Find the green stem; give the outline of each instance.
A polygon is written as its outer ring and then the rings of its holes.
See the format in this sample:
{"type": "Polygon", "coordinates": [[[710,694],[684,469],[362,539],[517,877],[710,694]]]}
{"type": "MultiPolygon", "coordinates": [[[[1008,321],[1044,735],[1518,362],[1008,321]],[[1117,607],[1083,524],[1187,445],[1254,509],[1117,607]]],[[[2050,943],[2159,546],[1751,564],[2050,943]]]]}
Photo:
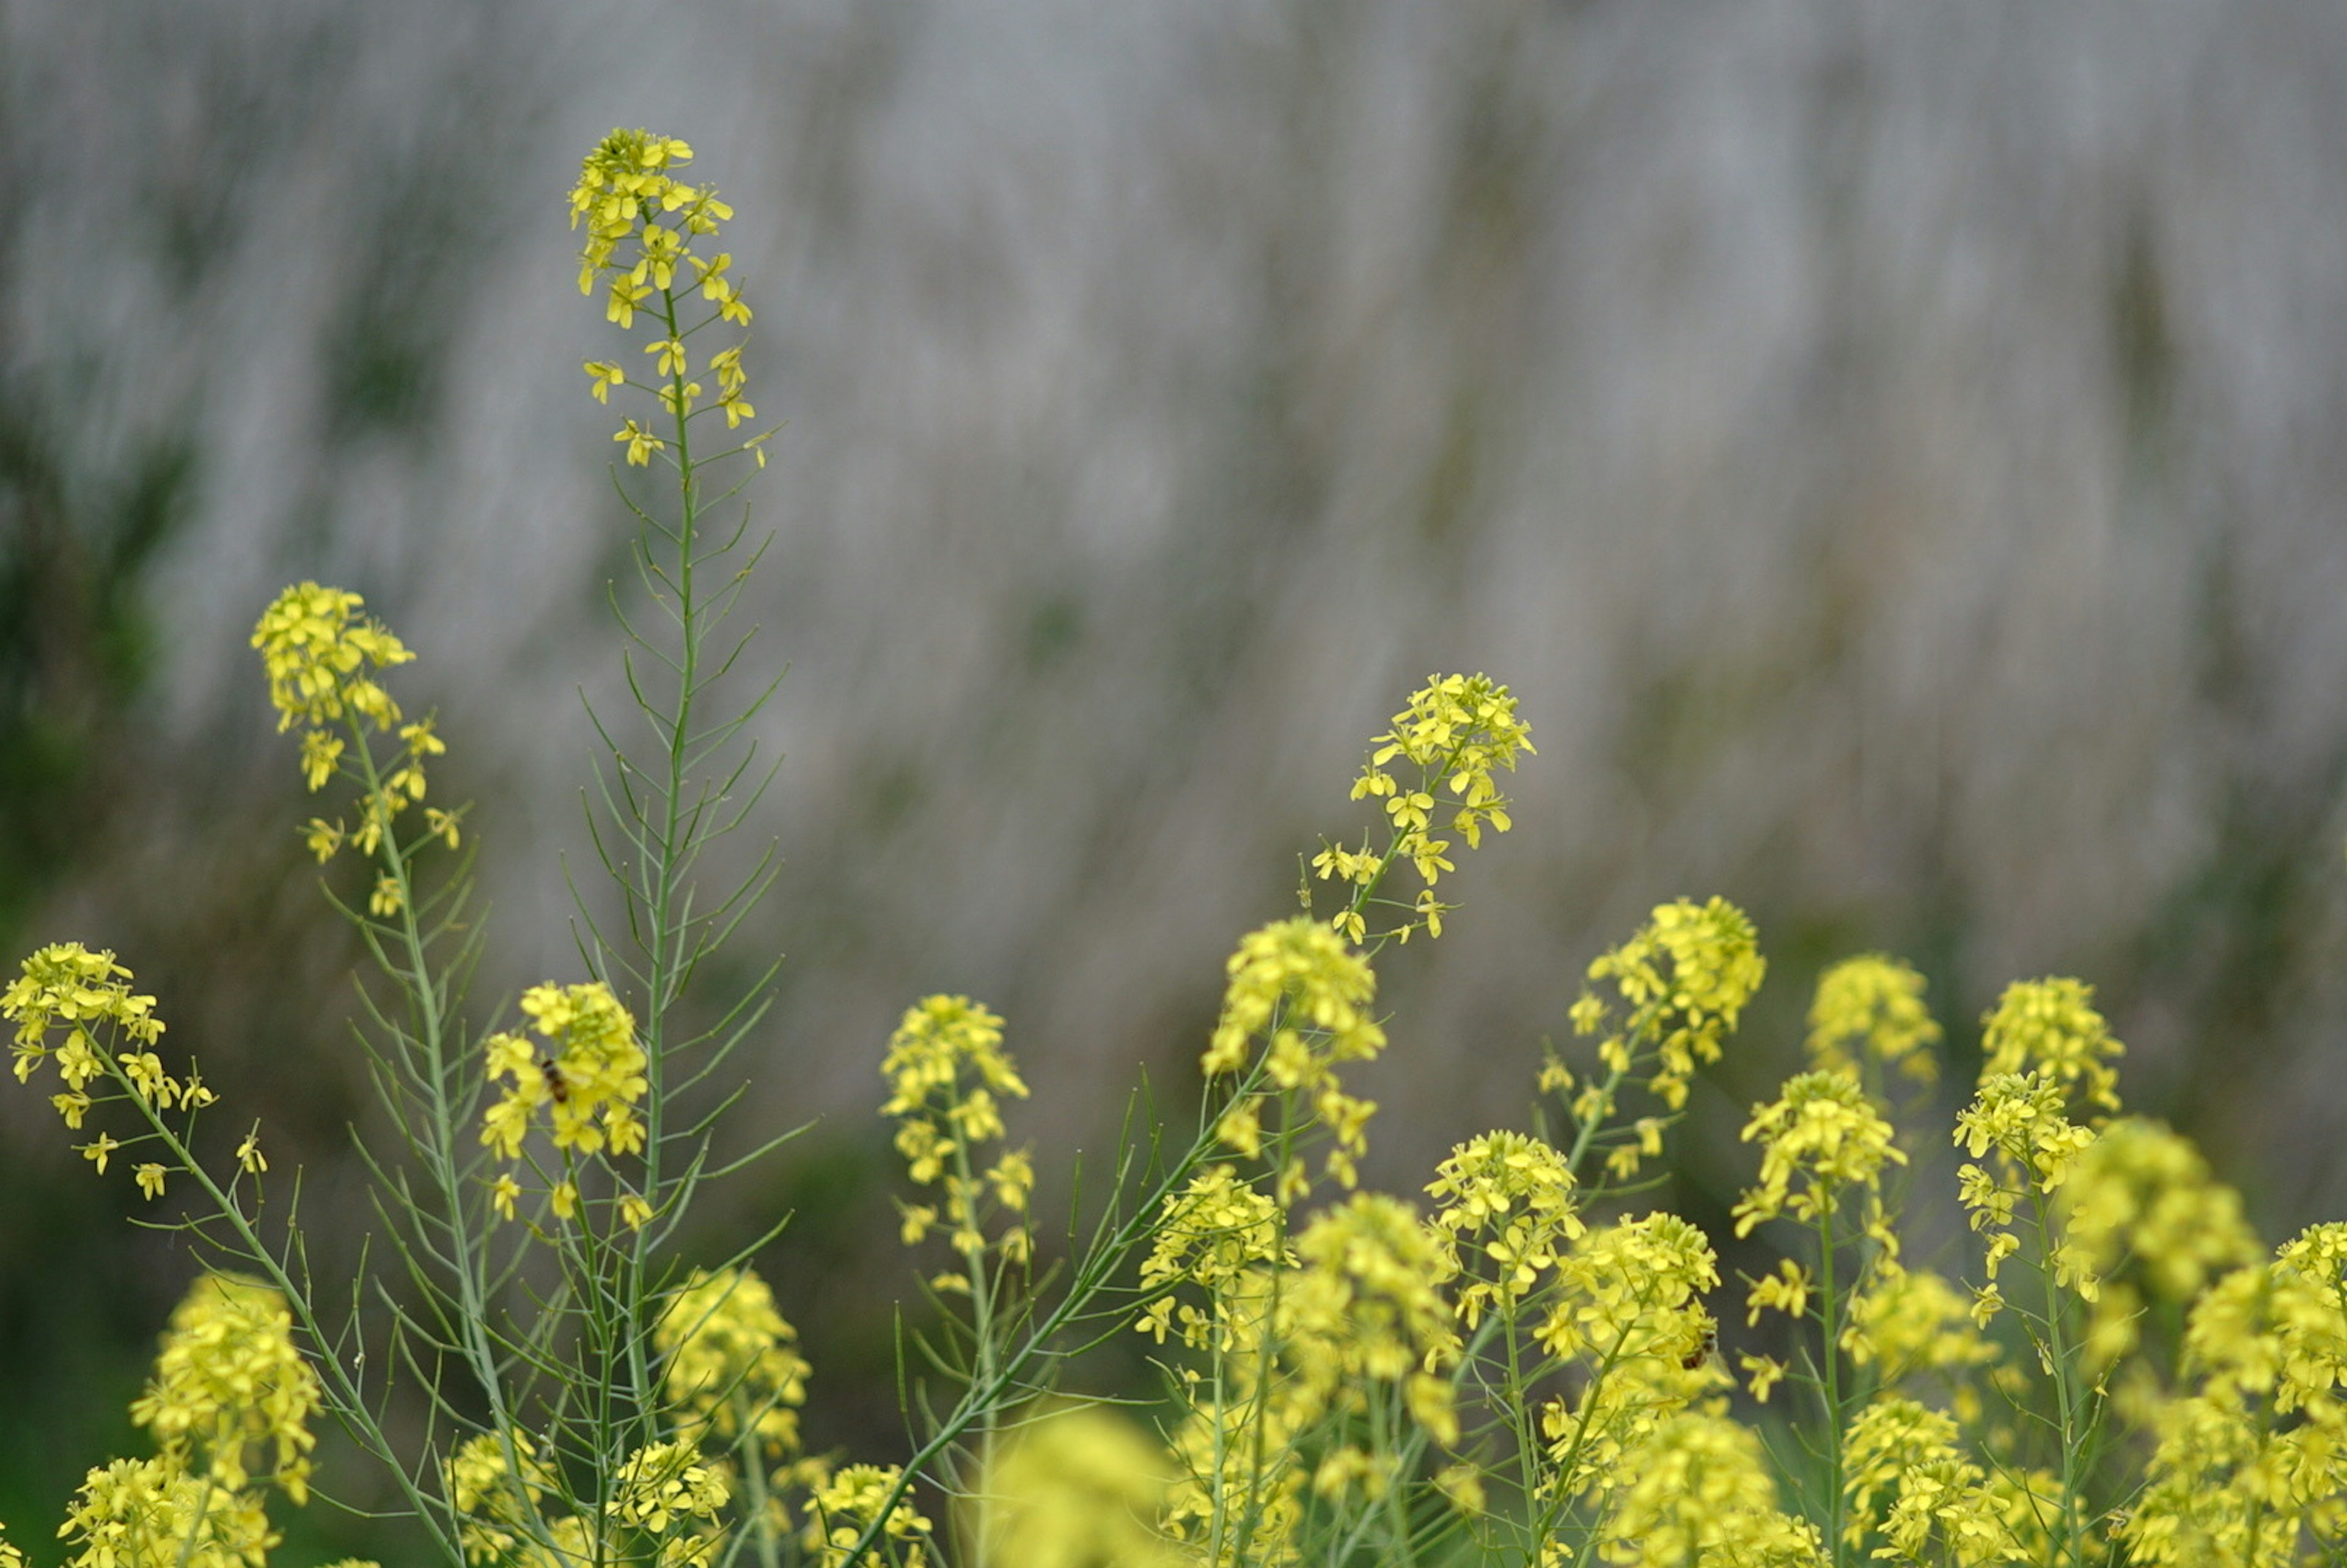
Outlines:
{"type": "Polygon", "coordinates": [[[1838,1568],[1845,1562],[1844,1429],[1846,1425],[1840,1380],[1840,1305],[1837,1276],[1837,1249],[1833,1232],[1834,1190],[1829,1183],[1817,1189],[1820,1204],[1818,1220],[1820,1256],[1821,1392],[1825,1409],[1828,1473],[1828,1548],[1831,1563],[1838,1568]]]}

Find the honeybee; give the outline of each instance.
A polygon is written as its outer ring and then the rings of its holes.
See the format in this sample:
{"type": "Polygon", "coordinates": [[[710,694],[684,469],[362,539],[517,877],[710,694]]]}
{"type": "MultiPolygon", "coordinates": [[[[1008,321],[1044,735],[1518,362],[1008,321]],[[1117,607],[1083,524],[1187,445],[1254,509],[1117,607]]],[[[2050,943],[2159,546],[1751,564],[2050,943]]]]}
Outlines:
{"type": "Polygon", "coordinates": [[[1681,1358],[1683,1369],[1694,1370],[1705,1364],[1716,1351],[1717,1343],[1716,1321],[1706,1317],[1695,1347],[1681,1358]]]}
{"type": "Polygon", "coordinates": [[[569,1088],[557,1061],[551,1058],[541,1058],[538,1064],[552,1100],[558,1103],[567,1102],[569,1088]]]}

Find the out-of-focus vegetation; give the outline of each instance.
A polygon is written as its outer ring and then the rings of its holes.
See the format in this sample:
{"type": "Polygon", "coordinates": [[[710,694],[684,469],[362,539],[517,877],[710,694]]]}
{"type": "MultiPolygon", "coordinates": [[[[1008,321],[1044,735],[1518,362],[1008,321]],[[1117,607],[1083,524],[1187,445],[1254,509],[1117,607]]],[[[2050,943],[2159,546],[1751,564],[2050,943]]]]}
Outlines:
{"type": "MultiPolygon", "coordinates": [[[[0,10],[0,915],[119,949],[229,1089],[271,1101],[323,1205],[353,1190],[341,1134],[357,1111],[345,936],[322,920],[240,634],[285,579],[344,579],[446,660],[504,676],[447,701],[451,794],[480,800],[500,966],[482,985],[511,992],[565,956],[556,853],[582,840],[559,799],[592,741],[569,692],[617,548],[575,406],[572,325],[542,281],[563,267],[558,190],[582,140],[616,120],[661,119],[756,182],[736,266],[755,282],[786,497],[759,606],[798,661],[766,737],[789,753],[767,823],[788,863],[744,964],[787,953],[755,1109],[767,1126],[865,1102],[870,1056],[908,993],[965,989],[1014,1017],[1052,1124],[1099,1130],[1135,1061],[1177,1074],[1211,1024],[1226,938],[1277,911],[1358,734],[1428,668],[1502,668],[1528,696],[1546,756],[1480,923],[1389,982],[1413,1046],[1376,1064],[1363,1091],[1413,1108],[1385,1128],[1368,1174],[1391,1184],[1515,1108],[1520,1082],[1481,1063],[1563,1028],[1579,962],[1665,896],[1722,887],[1771,931],[1783,996],[1842,950],[1911,953],[1946,1001],[1956,1061],[2009,974],[2087,973],[2133,1053],[2131,1102],[2200,1133],[2273,1235],[2342,1208],[2335,1030],[2347,538],[2336,526],[2347,323],[2347,23],[2313,3],[2222,17],[2169,4],[2007,19],[1950,5],[1867,15],[1820,3],[1678,22],[1636,7],[1139,7],[1070,27],[1053,7],[809,5],[608,25],[553,5],[118,5],[0,10]]],[[[35,1118],[0,1105],[0,1155],[26,1174],[0,1215],[0,1513],[38,1518],[114,1437],[51,1424],[69,1410],[111,1424],[185,1276],[174,1253],[111,1225],[35,1118]]],[[[777,1281],[787,1313],[841,1364],[886,1365],[885,1325],[813,1299],[816,1277],[887,1296],[881,1150],[859,1118],[832,1117],[744,1211],[783,1209],[826,1267],[777,1281]]],[[[1731,1134],[1792,1059],[1788,1043],[1697,1090],[1682,1196],[1722,1216],[1742,1180],[1731,1134]]],[[[1749,1037],[1795,1040],[1795,1004],[1761,998],[1749,1037]]]]}

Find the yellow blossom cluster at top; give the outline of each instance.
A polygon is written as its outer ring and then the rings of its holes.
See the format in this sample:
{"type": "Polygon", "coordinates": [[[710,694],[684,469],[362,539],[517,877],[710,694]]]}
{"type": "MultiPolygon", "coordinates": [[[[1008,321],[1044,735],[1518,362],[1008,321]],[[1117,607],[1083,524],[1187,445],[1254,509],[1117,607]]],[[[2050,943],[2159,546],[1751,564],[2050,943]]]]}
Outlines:
{"type": "MultiPolygon", "coordinates": [[[[693,414],[705,387],[695,379],[685,339],[699,328],[677,322],[676,301],[695,289],[713,310],[707,320],[746,327],[753,314],[730,275],[731,253],[696,249],[696,241],[712,240],[733,211],[712,188],[686,183],[671,173],[694,156],[687,142],[639,129],[614,129],[586,158],[569,199],[572,227],[585,230],[579,282],[582,294],[605,286],[608,320],[622,329],[633,328],[639,309],[652,318],[661,335],[643,349],[653,359],[651,389],[676,430],[693,414]]],[[[730,430],[756,415],[747,400],[740,343],[709,354],[701,367],[717,377],[720,409],[730,430]]],[[[613,438],[626,445],[628,463],[641,466],[668,447],[669,440],[630,417],[613,438]]],[[[583,365],[596,400],[608,403],[610,389],[630,384],[625,366],[591,360],[583,365]]],[[[764,466],[760,436],[746,445],[764,466]]]]}
{"type": "Polygon", "coordinates": [[[1806,1048],[1812,1063],[1822,1069],[1856,1071],[1861,1061],[1875,1061],[1926,1085],[1937,1081],[1938,1061],[1932,1049],[1943,1036],[1924,1003],[1925,979],[1905,961],[1881,954],[1864,954],[1840,961],[1820,975],[1809,1013],[1806,1048]]]}
{"type": "Polygon", "coordinates": [[[2043,1070],[2066,1091],[2083,1088],[2088,1104],[2114,1113],[2119,1110],[2116,1071],[2108,1063],[2125,1051],[2092,1003],[2094,988],[2076,979],[2057,977],[2011,983],[1983,1021],[1982,1081],[1999,1075],[2043,1070]]]}
{"type": "MultiPolygon", "coordinates": [[[[1374,1103],[1344,1092],[1337,1067],[1378,1055],[1387,1040],[1372,1012],[1376,978],[1367,960],[1329,927],[1306,917],[1266,926],[1245,937],[1226,965],[1229,977],[1224,1005],[1201,1066],[1208,1079],[1241,1073],[1248,1066],[1250,1042],[1262,1036],[1269,1040],[1263,1060],[1265,1078],[1275,1090],[1308,1095],[1314,1113],[1333,1139],[1326,1170],[1347,1188],[1352,1186],[1374,1103]]],[[[1253,1158],[1263,1152],[1262,1098],[1244,1096],[1223,1115],[1218,1132],[1224,1144],[1253,1158]]],[[[1283,1203],[1301,1194],[1307,1184],[1299,1157],[1280,1173],[1283,1203]]]]}
{"type": "MultiPolygon", "coordinates": [[[[1960,1113],[1954,1139],[1977,1161],[1993,1153],[1993,1164],[1966,1163],[1959,1171],[1959,1194],[1973,1229],[1987,1237],[1984,1268],[1988,1283],[1980,1293],[1975,1315],[1983,1322],[2004,1304],[1995,1278],[2002,1262],[2020,1250],[2021,1241],[2013,1229],[2016,1204],[2033,1192],[2041,1199],[2064,1186],[2076,1160],[2094,1143],[2096,1133],[2067,1120],[2067,1095],[2051,1070],[2023,1074],[2008,1072],[1984,1079],[1975,1102],[1960,1113]]],[[[2051,1259],[2061,1284],[2092,1302],[2099,1281],[2075,1244],[2066,1240],[2055,1248],[2051,1259]]]]}
{"type": "MultiPolygon", "coordinates": [[[[1657,907],[1647,924],[1620,946],[1593,959],[1586,975],[1593,984],[1610,979],[1628,1014],[1619,1019],[1594,989],[1585,990],[1570,1011],[1577,1034],[1600,1037],[1599,1058],[1613,1074],[1626,1075],[1642,1061],[1652,1060],[1647,1089],[1674,1111],[1683,1106],[1696,1066],[1718,1061],[1722,1042],[1767,973],[1755,928],[1740,909],[1717,896],[1702,906],[1682,899],[1657,907]]],[[[1601,1122],[1612,1108],[1599,1086],[1591,1085],[1574,1107],[1577,1119],[1601,1122]]]]}
{"type": "Polygon", "coordinates": [[[1760,1223],[1789,1211],[1797,1219],[1812,1223],[1836,1214],[1845,1189],[1876,1193],[1884,1163],[1906,1163],[1906,1155],[1892,1145],[1892,1127],[1870,1106],[1854,1076],[1829,1071],[1801,1073],[1785,1082],[1778,1101],[1756,1107],[1741,1138],[1764,1144],[1759,1184],[1744,1194],[1734,1208],[1737,1235],[1747,1235],[1760,1223]]]}
{"type": "MultiPolygon", "coordinates": [[[[972,1267],[991,1245],[1017,1262],[1027,1258],[1030,1241],[1024,1223],[1035,1178],[1030,1151],[1008,1151],[981,1172],[970,1156],[978,1145],[1005,1136],[999,1097],[1026,1098],[1030,1091],[1003,1045],[1003,1019],[967,997],[937,995],[909,1008],[892,1036],[881,1069],[892,1092],[880,1109],[899,1122],[894,1143],[916,1184],[939,1187],[943,1204],[903,1204],[903,1240],[914,1245],[942,1220],[954,1248],[972,1267]],[[987,1197],[1019,1220],[993,1244],[984,1235],[984,1209],[987,1197]]],[[[933,1282],[947,1289],[968,1288],[965,1276],[950,1273],[933,1282]]]]}
{"type": "MultiPolygon", "coordinates": [[[[567,987],[541,983],[524,993],[520,1004],[542,1046],[518,1031],[503,1031],[484,1040],[488,1081],[508,1080],[503,1094],[486,1112],[479,1141],[509,1161],[518,1158],[540,1108],[549,1106],[553,1143],[558,1150],[592,1155],[607,1148],[616,1156],[641,1152],[647,1132],[636,1107],[647,1091],[647,1059],[631,1014],[603,982],[592,981],[567,987]]],[[[559,1217],[570,1218],[579,1199],[575,1183],[566,1177],[552,1189],[553,1206],[559,1217]]],[[[500,1212],[510,1219],[520,1188],[509,1173],[498,1177],[494,1195],[500,1212]]],[[[621,1203],[625,1218],[639,1225],[650,1214],[632,1194],[621,1203]]]]}
{"type": "Polygon", "coordinates": [[[1532,1290],[1542,1274],[1555,1263],[1559,1245],[1580,1238],[1585,1228],[1573,1205],[1573,1178],[1563,1154],[1536,1137],[1497,1130],[1455,1147],[1426,1190],[1439,1204],[1433,1225],[1445,1274],[1463,1276],[1455,1305],[1460,1318],[1471,1330],[1488,1307],[1510,1307],[1532,1290]],[[1479,1251],[1494,1267],[1488,1279],[1460,1249],[1488,1235],[1479,1251]]]}
{"type": "Polygon", "coordinates": [[[796,1348],[796,1331],[778,1314],[767,1284],[750,1269],[696,1270],[662,1310],[652,1335],[655,1348],[665,1359],[663,1391],[670,1407],[680,1415],[680,1435],[697,1442],[704,1432],[727,1444],[752,1431],[768,1453],[778,1456],[798,1448],[798,1408],[805,1403],[810,1367],[796,1348]]]}
{"type": "MultiPolygon", "coordinates": [[[[46,946],[23,960],[18,977],[0,994],[0,1018],[16,1026],[12,1044],[15,1077],[25,1083],[42,1062],[54,1061],[64,1086],[50,1101],[68,1128],[78,1131],[98,1100],[128,1099],[149,1115],[177,1108],[190,1115],[216,1102],[217,1096],[191,1068],[184,1081],[169,1073],[154,1047],[166,1028],[154,1012],[155,999],[131,990],[132,974],[108,951],[94,951],[76,942],[46,946]],[[52,1046],[51,1034],[60,1029],[65,1038],[52,1046]]],[[[103,1173],[114,1151],[127,1145],[102,1132],[79,1151],[103,1173]]],[[[151,1199],[164,1192],[166,1166],[148,1161],[136,1166],[137,1184],[151,1199]]],[[[240,1154],[247,1171],[265,1168],[255,1141],[249,1137],[240,1154]]],[[[152,1134],[144,1132],[132,1143],[145,1143],[152,1134]]]]}
{"type": "MultiPolygon", "coordinates": [[[[430,717],[405,723],[398,705],[377,678],[379,671],[415,657],[386,627],[362,613],[364,601],[355,593],[307,581],[285,589],[263,612],[250,641],[262,659],[281,733],[300,723],[302,770],[307,787],[314,794],[339,774],[359,784],[363,792],[355,825],[336,817],[313,819],[304,830],[308,845],[322,863],[349,842],[370,857],[383,845],[399,812],[423,801],[427,790],[424,759],[446,753],[430,717]],[[366,752],[371,733],[395,736],[397,749],[379,763],[371,753],[354,758],[353,743],[366,752]]],[[[460,837],[456,813],[426,807],[426,832],[455,848],[460,837]]],[[[370,902],[378,916],[397,914],[404,897],[396,879],[385,874],[370,902]]]]}
{"type": "MultiPolygon", "coordinates": [[[[1519,718],[1509,688],[1481,674],[1432,676],[1372,744],[1369,759],[1351,788],[1352,799],[1379,799],[1394,835],[1390,849],[1378,854],[1366,843],[1357,852],[1328,844],[1311,864],[1317,876],[1357,886],[1366,897],[1395,860],[1409,861],[1422,884],[1410,920],[1392,933],[1403,939],[1420,924],[1431,937],[1440,937],[1444,908],[1433,894],[1442,874],[1456,867],[1448,857],[1452,841],[1435,835],[1447,827],[1475,849],[1485,827],[1502,834],[1512,826],[1505,798],[1493,777],[1495,770],[1513,771],[1519,754],[1533,754],[1529,724],[1519,718]],[[1454,801],[1442,825],[1437,826],[1438,789],[1447,790],[1454,801]],[[1408,764],[1417,776],[1399,779],[1389,766],[1398,761],[1408,764]]],[[[1336,929],[1357,943],[1365,939],[1368,926],[1358,899],[1331,921],[1336,929]]]]}

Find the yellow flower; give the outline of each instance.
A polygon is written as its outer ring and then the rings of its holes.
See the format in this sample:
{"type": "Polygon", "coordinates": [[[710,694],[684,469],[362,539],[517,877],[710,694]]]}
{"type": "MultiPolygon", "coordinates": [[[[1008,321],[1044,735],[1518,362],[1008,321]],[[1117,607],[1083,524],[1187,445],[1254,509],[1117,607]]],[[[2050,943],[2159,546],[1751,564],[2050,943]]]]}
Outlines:
{"type": "Polygon", "coordinates": [[[314,727],[354,713],[385,730],[398,723],[398,708],[367,671],[410,661],[415,656],[379,623],[358,615],[364,602],[356,593],[305,582],[286,589],[264,611],[251,639],[251,646],[261,651],[282,733],[298,722],[314,727]]]}
{"type": "Polygon", "coordinates": [[[2093,987],[2072,978],[2012,982],[1983,1021],[1982,1083],[2001,1075],[2043,1071],[2065,1090],[2083,1086],[2089,1103],[2114,1113],[2120,1108],[2115,1071],[2107,1063],[2124,1052],[2123,1045],[2110,1035],[2107,1023],[2092,1006],[2093,987]]]}
{"type": "Polygon", "coordinates": [[[1266,1076],[1277,1090],[1307,1091],[1320,1120],[1337,1134],[1329,1169],[1342,1180],[1365,1146],[1367,1120],[1374,1106],[1344,1094],[1335,1068],[1345,1062],[1372,1059],[1384,1049],[1385,1036],[1372,1011],[1376,979],[1367,961],[1327,927],[1307,917],[1265,926],[1245,938],[1226,966],[1230,977],[1221,1016],[1201,1063],[1208,1078],[1236,1074],[1246,1066],[1253,1040],[1266,1037],[1266,1076]]]}
{"type": "Polygon", "coordinates": [[[555,1184],[549,1194],[551,1210],[558,1219],[568,1220],[575,1216],[579,1202],[579,1191],[574,1182],[565,1180],[555,1184]]]}
{"type": "Polygon", "coordinates": [[[703,1431],[728,1444],[748,1431],[756,1433],[766,1451],[776,1455],[795,1450],[798,1441],[797,1408],[805,1403],[809,1366],[796,1348],[796,1332],[777,1312],[768,1286],[752,1270],[743,1268],[694,1273],[663,1308],[653,1333],[654,1345],[665,1359],[662,1396],[680,1419],[679,1433],[696,1442],[703,1431]]]}
{"type": "Polygon", "coordinates": [[[153,1377],[130,1409],[134,1422],[151,1430],[165,1459],[176,1467],[209,1476],[230,1493],[242,1491],[254,1475],[276,1483],[297,1503],[305,1501],[313,1436],[308,1423],[323,1406],[319,1380],[292,1342],[292,1319],[282,1296],[269,1286],[231,1276],[208,1275],[199,1278],[170,1320],[153,1377]]]}
{"type": "Polygon", "coordinates": [[[149,1162],[141,1163],[136,1167],[134,1173],[137,1184],[140,1189],[150,1200],[161,1196],[165,1189],[166,1168],[162,1164],[149,1162]]]}
{"type": "Polygon", "coordinates": [[[1747,1326],[1757,1325],[1763,1310],[1775,1308],[1798,1320],[1805,1316],[1810,1282],[1807,1273],[1793,1260],[1782,1259],[1776,1274],[1763,1276],[1752,1284],[1747,1298],[1747,1326]]]}
{"type": "Polygon", "coordinates": [[[1663,1422],[1626,1457],[1619,1492],[1604,1523],[1599,1554],[1605,1563],[1651,1568],[1694,1568],[1715,1563],[1753,1564],[1755,1568],[1822,1568],[1829,1560],[1816,1526],[1780,1512],[1771,1470],[1758,1435],[1717,1409],[1689,1410],[1663,1422]]]}
{"type": "Polygon", "coordinates": [[[1807,1050],[1814,1064],[1822,1069],[1854,1068],[1860,1056],[1897,1069],[1922,1084],[1937,1081],[1937,1061],[1931,1050],[1943,1034],[1923,1004],[1924,979],[1910,964],[1882,954],[1865,954],[1840,961],[1821,974],[1809,1015],[1807,1050]]]}
{"type": "Polygon", "coordinates": [[[259,1148],[257,1129],[246,1136],[237,1150],[236,1156],[244,1172],[256,1174],[268,1171],[268,1163],[259,1148]]]}
{"type": "Polygon", "coordinates": [[[399,880],[387,872],[379,875],[369,899],[369,911],[378,917],[388,918],[399,914],[405,907],[405,892],[399,880]]]}
{"type": "Polygon", "coordinates": [[[624,421],[622,428],[612,436],[613,441],[628,443],[627,461],[632,466],[648,466],[652,454],[665,449],[665,441],[641,426],[633,418],[624,421]]]}
{"type": "Polygon", "coordinates": [[[640,1194],[630,1193],[622,1194],[619,1201],[618,1209],[620,1220],[631,1229],[640,1229],[653,1216],[654,1211],[649,1201],[640,1194]]]}
{"type": "Polygon", "coordinates": [[[79,1146],[79,1152],[95,1164],[98,1173],[105,1173],[111,1152],[122,1145],[108,1134],[101,1132],[94,1142],[79,1146]]]}
{"type": "Polygon", "coordinates": [[[610,390],[626,383],[626,373],[622,367],[607,362],[589,361],[582,367],[591,380],[590,391],[598,403],[607,403],[610,390]]]}
{"type": "Polygon", "coordinates": [[[1716,897],[1704,906],[1682,899],[1655,907],[1648,923],[1623,945],[1592,961],[1586,975],[1592,983],[1610,979],[1630,1015],[1616,1027],[1608,1006],[1593,992],[1585,993],[1571,1011],[1576,1033],[1603,1036],[1598,1053],[1610,1070],[1627,1074],[1636,1061],[1652,1059],[1647,1089],[1674,1111],[1684,1106],[1690,1080],[1698,1065],[1719,1060],[1722,1041],[1761,982],[1767,969],[1751,921],[1729,902],[1716,897]]]}
{"type": "Polygon", "coordinates": [[[840,1568],[864,1530],[876,1521],[881,1522],[881,1538],[890,1545],[883,1556],[901,1568],[927,1568],[926,1543],[933,1533],[933,1526],[914,1506],[907,1489],[882,1515],[883,1504],[903,1477],[900,1468],[861,1464],[844,1467],[815,1489],[809,1503],[810,1519],[803,1543],[823,1568],[840,1568]]]}
{"type": "Polygon", "coordinates": [[[510,1173],[501,1173],[492,1185],[492,1204],[501,1218],[510,1221],[515,1217],[517,1202],[520,1196],[522,1189],[510,1173]]]}
{"type": "Polygon", "coordinates": [[[1766,1405],[1775,1386],[1787,1377],[1788,1369],[1784,1364],[1771,1358],[1745,1353],[1739,1356],[1739,1365],[1747,1376],[1749,1389],[1754,1400],[1766,1405]]]}
{"type": "Polygon", "coordinates": [[[519,1006],[546,1046],[544,1061],[527,1038],[508,1030],[484,1040],[488,1081],[511,1080],[499,1101],[486,1112],[480,1141],[509,1160],[518,1157],[539,1107],[549,1105],[554,1145],[593,1154],[609,1146],[615,1153],[641,1150],[644,1129],[633,1108],[648,1090],[648,1057],[637,1040],[633,1017],[603,982],[596,981],[567,987],[543,983],[525,992],[519,1006]]]}
{"type": "Polygon", "coordinates": [[[1737,1235],[1746,1235],[1762,1221],[1789,1211],[1804,1222],[1835,1214],[1843,1188],[1876,1191],[1884,1163],[1905,1163],[1905,1155],[1892,1145],[1892,1128],[1873,1109],[1855,1079],[1835,1071],[1813,1071],[1788,1080],[1778,1102],[1757,1107],[1741,1137],[1765,1143],[1758,1186],[1747,1192],[1735,1207],[1737,1235]]]}

